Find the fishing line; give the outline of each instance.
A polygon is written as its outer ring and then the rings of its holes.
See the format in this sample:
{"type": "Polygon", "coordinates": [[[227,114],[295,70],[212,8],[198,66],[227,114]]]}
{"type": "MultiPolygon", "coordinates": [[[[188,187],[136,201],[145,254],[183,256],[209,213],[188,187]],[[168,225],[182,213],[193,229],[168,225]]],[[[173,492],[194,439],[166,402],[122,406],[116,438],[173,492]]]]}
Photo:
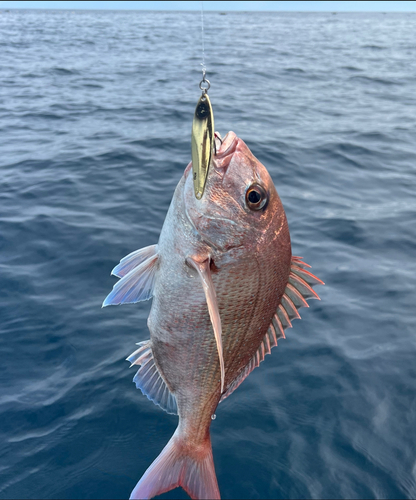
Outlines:
{"type": "Polygon", "coordinates": [[[203,79],[205,79],[206,68],[205,63],[205,55],[204,36],[204,16],[203,1],[201,1],[201,32],[202,52],[202,63],[201,63],[203,75],[203,79]]]}
{"type": "Polygon", "coordinates": [[[202,93],[206,93],[210,87],[210,83],[206,78],[205,52],[205,45],[204,40],[205,36],[204,29],[204,16],[203,1],[201,1],[201,34],[202,56],[202,64],[201,62],[203,78],[199,85],[199,88],[204,92],[202,93]]]}

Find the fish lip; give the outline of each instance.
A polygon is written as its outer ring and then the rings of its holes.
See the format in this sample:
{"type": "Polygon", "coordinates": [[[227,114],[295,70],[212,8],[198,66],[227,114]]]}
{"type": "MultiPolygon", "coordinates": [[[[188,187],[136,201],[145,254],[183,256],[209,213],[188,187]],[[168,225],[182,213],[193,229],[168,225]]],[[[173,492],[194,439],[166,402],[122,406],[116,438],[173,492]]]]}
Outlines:
{"type": "Polygon", "coordinates": [[[236,150],[240,141],[234,132],[230,131],[226,135],[223,140],[220,149],[216,152],[215,157],[216,160],[222,160],[226,157],[233,154],[236,150]]]}

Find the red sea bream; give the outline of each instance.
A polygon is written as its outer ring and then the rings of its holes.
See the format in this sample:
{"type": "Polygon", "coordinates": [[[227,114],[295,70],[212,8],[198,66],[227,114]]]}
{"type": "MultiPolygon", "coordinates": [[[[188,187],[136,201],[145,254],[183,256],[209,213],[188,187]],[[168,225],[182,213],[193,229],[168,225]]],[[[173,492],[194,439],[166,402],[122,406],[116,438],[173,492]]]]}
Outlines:
{"type": "Polygon", "coordinates": [[[216,153],[212,158],[204,194],[201,200],[195,198],[191,164],[186,169],[176,189],[157,244],[134,252],[123,259],[113,272],[120,279],[104,302],[103,306],[137,302],[153,298],[148,324],[150,335],[127,360],[140,367],[134,378],[136,385],[151,400],[169,413],[179,414],[179,423],[174,435],[134,488],[131,498],[148,499],[181,485],[192,498],[219,499],[220,495],[214,467],[209,428],[218,404],[235,390],[277,343],[294,318],[299,318],[298,308],[308,305],[305,299],[318,297],[311,287],[322,282],[309,272],[301,258],[292,256],[289,230],[283,206],[267,170],[252,154],[244,142],[230,131],[223,141],[216,139],[216,153]]]}

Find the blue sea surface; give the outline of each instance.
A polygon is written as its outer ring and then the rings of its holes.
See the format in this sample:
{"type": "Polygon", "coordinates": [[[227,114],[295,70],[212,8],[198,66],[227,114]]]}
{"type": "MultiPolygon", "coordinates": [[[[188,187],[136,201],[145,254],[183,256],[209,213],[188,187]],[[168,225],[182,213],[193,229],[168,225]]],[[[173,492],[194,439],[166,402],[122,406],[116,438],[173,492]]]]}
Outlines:
{"type": "MultiPolygon", "coordinates": [[[[205,12],[205,54],[216,128],[222,135],[232,129],[270,171],[289,219],[293,253],[302,256],[326,285],[316,288],[322,299],[301,310],[302,318],[236,392],[218,407],[211,429],[215,464],[222,498],[416,498],[416,14],[234,13],[205,12]]],[[[0,14],[0,498],[125,498],[174,432],[178,418],[163,412],[136,389],[125,358],[149,335],[146,322],[151,302],[101,309],[102,301],[116,283],[109,271],[130,251],[156,243],[174,190],[190,158],[190,133],[194,109],[200,93],[201,33],[199,12],[13,11],[0,14]]],[[[161,498],[188,498],[182,490],[174,490],[161,498]]]]}

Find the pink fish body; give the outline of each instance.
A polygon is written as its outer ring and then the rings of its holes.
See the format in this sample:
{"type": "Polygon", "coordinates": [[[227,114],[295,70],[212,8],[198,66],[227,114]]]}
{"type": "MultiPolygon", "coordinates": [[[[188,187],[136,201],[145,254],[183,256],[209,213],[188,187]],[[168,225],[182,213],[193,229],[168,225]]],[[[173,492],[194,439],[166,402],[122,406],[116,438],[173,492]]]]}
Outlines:
{"type": "Polygon", "coordinates": [[[307,306],[306,299],[318,297],[311,287],[322,282],[304,268],[308,265],[297,257],[292,257],[289,230],[283,206],[267,170],[252,154],[244,142],[229,132],[213,157],[204,194],[201,200],[195,199],[191,166],[187,167],[176,189],[157,244],[134,252],[123,259],[112,273],[121,278],[102,305],[138,302],[154,297],[148,321],[150,340],[140,343],[138,349],[127,359],[134,365],[141,366],[133,380],[146,396],[167,411],[179,414],[179,424],[173,436],[159,456],[147,470],[133,491],[131,498],[151,498],[181,485],[192,498],[207,499],[220,498],[213,460],[209,428],[219,402],[229,396],[270,351],[294,318],[299,318],[298,307],[307,306]]]}

